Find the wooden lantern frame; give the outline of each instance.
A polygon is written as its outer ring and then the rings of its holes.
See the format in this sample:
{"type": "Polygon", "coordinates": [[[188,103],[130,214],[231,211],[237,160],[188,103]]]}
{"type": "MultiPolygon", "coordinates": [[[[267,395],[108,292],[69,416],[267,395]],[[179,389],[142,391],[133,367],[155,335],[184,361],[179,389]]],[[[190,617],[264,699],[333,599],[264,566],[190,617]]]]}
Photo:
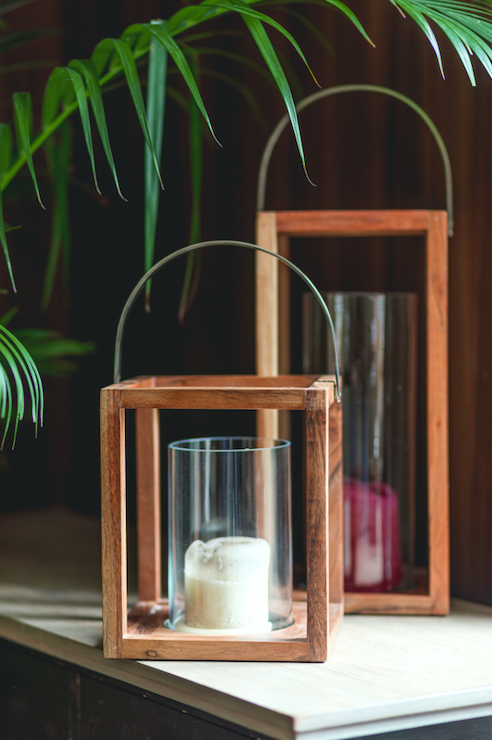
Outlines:
{"type": "Polygon", "coordinates": [[[343,615],[342,490],[341,461],[341,405],[335,401],[335,382],[331,376],[296,376],[274,377],[242,376],[191,376],[159,377],[134,378],[106,387],[101,392],[102,530],[103,558],[103,615],[104,655],[109,658],[199,660],[282,661],[320,662],[326,660],[343,615]],[[168,600],[161,597],[160,468],[159,409],[205,409],[300,410],[304,412],[306,436],[306,528],[307,588],[305,601],[294,601],[295,625],[263,635],[210,637],[177,632],[163,626],[168,614],[168,600]],[[138,604],[127,613],[126,484],[125,414],[127,409],[136,409],[138,604]]]}
{"type": "MultiPolygon", "coordinates": [[[[409,592],[383,593],[345,593],[345,612],[403,614],[447,614],[449,609],[448,392],[448,290],[447,267],[448,255],[447,212],[432,210],[372,210],[368,211],[265,211],[257,213],[257,245],[288,259],[290,237],[326,237],[422,236],[425,240],[425,277],[427,430],[428,554],[428,584],[409,592]]],[[[290,371],[290,313],[289,276],[283,264],[261,252],[256,253],[256,370],[258,374],[272,376],[290,371]]],[[[275,437],[279,435],[279,413],[275,411],[261,412],[258,422],[258,434],[275,437]]]]}

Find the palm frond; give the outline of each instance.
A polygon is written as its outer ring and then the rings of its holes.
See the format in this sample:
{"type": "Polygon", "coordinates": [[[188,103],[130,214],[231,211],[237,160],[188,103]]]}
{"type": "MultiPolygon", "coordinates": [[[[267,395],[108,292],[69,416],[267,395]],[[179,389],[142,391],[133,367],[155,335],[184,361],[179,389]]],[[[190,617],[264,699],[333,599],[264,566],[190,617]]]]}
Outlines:
{"type": "Polygon", "coordinates": [[[4,430],[0,446],[3,448],[13,420],[12,447],[14,446],[19,422],[24,416],[26,402],[24,385],[26,383],[30,400],[31,418],[37,432],[38,425],[42,425],[44,401],[42,382],[37,368],[30,354],[17,337],[4,326],[0,325],[0,417],[3,421],[4,430]]]}
{"type": "MultiPolygon", "coordinates": [[[[32,120],[31,99],[28,93],[14,94],[14,105],[19,154],[1,173],[0,190],[4,190],[26,162],[38,197],[41,202],[33,161],[33,153],[46,143],[73,112],[79,109],[86,144],[97,189],[96,170],[87,98],[90,100],[106,157],[112,172],[118,192],[121,194],[106,123],[102,94],[116,78],[124,76],[140,122],[149,154],[159,178],[159,133],[148,119],[136,66],[148,55],[152,43],[155,48],[163,47],[159,54],[166,52],[173,61],[214,138],[215,134],[195,79],[181,47],[174,38],[204,23],[227,13],[234,13],[243,17],[250,32],[263,56],[288,109],[302,161],[305,168],[302,144],[293,98],[283,67],[264,28],[265,24],[275,29],[289,40],[306,64],[304,55],[294,38],[275,20],[253,8],[261,0],[203,0],[200,4],[180,9],[167,21],[135,24],[126,29],[119,39],[104,39],[96,46],[90,60],[74,60],[66,67],[54,69],[47,84],[43,99],[42,130],[35,138],[31,138],[32,120]]],[[[146,246],[146,261],[152,259],[155,230],[155,195],[151,196],[149,189],[146,246]]],[[[344,14],[365,35],[362,26],[346,5],[338,0],[325,0],[325,4],[344,14]]],[[[151,86],[146,108],[152,112],[153,97],[163,92],[156,84],[151,86]]],[[[0,239],[7,262],[9,261],[7,245],[0,218],[0,239]]],[[[61,221],[56,217],[55,225],[61,226],[61,221]]],[[[59,233],[54,233],[54,239],[59,239],[59,233]]]]}
{"type": "MultiPolygon", "coordinates": [[[[12,136],[10,126],[5,123],[0,123],[0,182],[3,174],[9,167],[12,155],[12,136]]],[[[6,234],[6,230],[3,215],[2,195],[0,190],[0,238],[12,286],[14,292],[17,292],[8,249],[6,234]]]]}
{"type": "Polygon", "coordinates": [[[33,182],[39,203],[44,209],[40,194],[32,157],[31,137],[32,127],[32,105],[30,93],[13,93],[13,103],[18,147],[23,154],[24,158],[27,163],[33,182]]]}
{"type": "Polygon", "coordinates": [[[393,5],[398,8],[403,15],[407,15],[415,21],[424,32],[431,44],[436,54],[441,72],[444,76],[441,55],[438,43],[429,22],[433,22],[446,35],[458,54],[463,64],[472,85],[477,85],[471,59],[474,54],[492,78],[492,50],[489,45],[492,41],[492,10],[489,3],[478,0],[473,0],[469,2],[462,2],[454,0],[389,0],[393,5]]]}
{"type": "Polygon", "coordinates": [[[60,103],[65,107],[71,104],[75,95],[80,113],[87,150],[89,154],[96,191],[100,194],[95,167],[95,161],[86,89],[82,75],[72,67],[59,67],[54,70],[50,76],[44,93],[42,119],[44,129],[48,127],[56,117],[60,103]]]}

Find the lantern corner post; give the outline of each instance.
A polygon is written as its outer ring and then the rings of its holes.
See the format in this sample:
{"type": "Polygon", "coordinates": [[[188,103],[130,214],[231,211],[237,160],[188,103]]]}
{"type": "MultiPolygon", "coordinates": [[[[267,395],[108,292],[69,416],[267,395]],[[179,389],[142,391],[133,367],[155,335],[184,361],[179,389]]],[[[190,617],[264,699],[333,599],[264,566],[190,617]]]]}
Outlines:
{"type": "Polygon", "coordinates": [[[127,630],[127,575],[126,514],[125,413],[121,406],[119,389],[115,386],[102,389],[100,407],[101,437],[101,501],[102,557],[103,611],[103,632],[104,656],[110,658],[123,658],[123,640],[127,630]]]}

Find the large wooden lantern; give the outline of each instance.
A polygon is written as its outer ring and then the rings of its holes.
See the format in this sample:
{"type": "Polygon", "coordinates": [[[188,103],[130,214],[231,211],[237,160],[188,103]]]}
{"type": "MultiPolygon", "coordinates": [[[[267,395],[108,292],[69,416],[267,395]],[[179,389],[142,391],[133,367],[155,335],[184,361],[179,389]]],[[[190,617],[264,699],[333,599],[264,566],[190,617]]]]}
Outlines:
{"type": "MultiPolygon", "coordinates": [[[[417,391],[417,403],[420,422],[419,442],[421,474],[421,485],[417,493],[420,504],[427,513],[422,518],[423,539],[426,543],[427,559],[426,567],[415,569],[416,575],[412,586],[396,588],[389,592],[353,591],[345,584],[345,612],[404,614],[446,614],[449,610],[449,527],[448,472],[447,240],[447,214],[443,211],[301,211],[261,212],[257,214],[257,243],[272,252],[289,258],[291,238],[300,237],[421,237],[421,257],[424,277],[419,302],[422,332],[421,357],[423,368],[417,391]]],[[[257,373],[268,375],[290,372],[290,304],[288,276],[282,265],[260,252],[256,261],[257,373]]],[[[374,534],[375,528],[371,522],[372,510],[382,513],[381,529],[385,529],[385,510],[392,501],[384,497],[389,489],[383,485],[364,496],[364,488],[350,490],[351,483],[346,481],[344,486],[346,507],[346,531],[351,526],[347,510],[351,503],[350,495],[362,496],[368,523],[365,531],[374,534]]],[[[278,411],[264,411],[260,420],[263,434],[288,436],[288,418],[282,418],[278,411]]],[[[378,556],[382,570],[388,563],[382,547],[378,556]]],[[[344,429],[345,440],[352,434],[352,429],[344,429]]],[[[311,371],[323,371],[323,368],[311,367],[311,371]]],[[[345,551],[350,550],[350,536],[345,551]]]]}
{"type": "MultiPolygon", "coordinates": [[[[274,148],[289,121],[288,114],[281,118],[265,145],[258,172],[256,241],[259,245],[286,258],[298,247],[293,240],[302,239],[302,258],[323,282],[324,297],[333,312],[333,328],[339,347],[344,390],[344,563],[345,612],[396,614],[446,614],[449,610],[448,393],[448,237],[453,235],[453,202],[451,162],[443,140],[427,113],[409,98],[396,91],[373,85],[358,84],[329,87],[305,98],[296,106],[299,112],[324,99],[347,94],[386,95],[404,104],[426,125],[440,152],[444,173],[446,210],[312,210],[270,211],[265,206],[268,169],[274,148]]],[[[283,264],[259,252],[256,257],[256,372],[263,375],[291,373],[291,361],[302,358],[302,372],[331,372],[331,348],[326,343],[325,324],[309,295],[303,296],[302,333],[295,325],[290,307],[300,305],[283,264]]],[[[267,434],[289,437],[290,414],[267,410],[260,413],[260,429],[267,434]]]]}
{"type": "Polygon", "coordinates": [[[284,661],[325,662],[343,616],[342,490],[342,419],[336,380],[331,376],[207,376],[139,377],[119,383],[121,341],[126,315],[146,280],[170,259],[191,250],[190,246],[161,261],[140,281],[125,307],[118,332],[115,383],[101,390],[101,433],[104,655],[109,658],[194,660],[284,661]],[[302,411],[305,429],[304,470],[307,579],[305,598],[299,601],[293,594],[290,540],[290,493],[289,442],[269,439],[206,438],[183,440],[169,445],[169,598],[161,594],[161,499],[167,497],[160,480],[161,458],[160,429],[170,409],[286,411],[302,411]],[[125,429],[126,413],[135,411],[138,589],[138,602],[129,610],[127,574],[127,455],[131,448],[125,429]]]}

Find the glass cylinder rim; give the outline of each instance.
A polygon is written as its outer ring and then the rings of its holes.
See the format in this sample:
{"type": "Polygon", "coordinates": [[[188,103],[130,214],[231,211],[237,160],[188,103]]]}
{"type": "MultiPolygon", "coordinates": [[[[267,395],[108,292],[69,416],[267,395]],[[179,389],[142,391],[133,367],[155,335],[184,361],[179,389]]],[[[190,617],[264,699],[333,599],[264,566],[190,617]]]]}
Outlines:
{"type": "Polygon", "coordinates": [[[276,439],[267,437],[243,436],[216,436],[214,437],[207,437],[189,438],[175,441],[168,444],[169,449],[189,452],[228,453],[246,453],[255,451],[281,449],[290,447],[292,443],[288,440],[276,439]],[[187,443],[207,441],[218,441],[221,440],[263,440],[275,443],[267,446],[244,447],[240,448],[224,449],[194,448],[183,446],[187,443]]]}

